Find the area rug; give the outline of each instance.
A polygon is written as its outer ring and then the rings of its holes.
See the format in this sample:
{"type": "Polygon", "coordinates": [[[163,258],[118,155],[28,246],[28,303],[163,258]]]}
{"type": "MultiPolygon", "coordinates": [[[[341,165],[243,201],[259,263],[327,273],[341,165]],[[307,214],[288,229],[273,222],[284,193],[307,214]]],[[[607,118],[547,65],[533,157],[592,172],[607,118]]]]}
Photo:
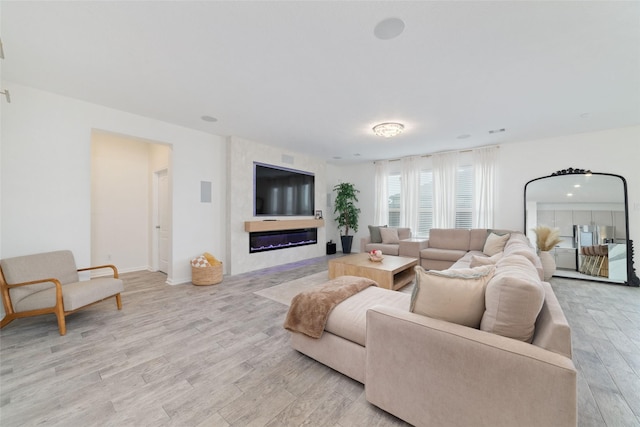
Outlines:
{"type": "Polygon", "coordinates": [[[328,272],[327,270],[287,282],[268,288],[253,293],[285,305],[289,306],[292,298],[300,292],[312,289],[314,287],[318,287],[328,281],[328,272]]]}
{"type": "MultiPolygon", "coordinates": [[[[253,293],[285,305],[289,306],[292,298],[300,292],[310,290],[315,287],[319,287],[329,280],[328,275],[328,271],[324,271],[317,273],[287,282],[268,288],[253,293]]],[[[411,293],[413,288],[413,282],[399,290],[399,292],[407,293],[411,293]]]]}

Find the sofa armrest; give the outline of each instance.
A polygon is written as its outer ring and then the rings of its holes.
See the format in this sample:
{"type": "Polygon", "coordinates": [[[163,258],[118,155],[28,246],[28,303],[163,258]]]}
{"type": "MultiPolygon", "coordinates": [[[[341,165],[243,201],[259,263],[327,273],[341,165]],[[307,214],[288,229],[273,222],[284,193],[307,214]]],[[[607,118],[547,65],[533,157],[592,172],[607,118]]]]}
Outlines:
{"type": "Polygon", "coordinates": [[[389,307],[377,306],[367,311],[365,396],[369,402],[414,425],[439,425],[460,426],[477,425],[498,426],[533,425],[575,426],[577,418],[576,395],[576,371],[571,359],[527,343],[389,307]]]}
{"type": "Polygon", "coordinates": [[[427,240],[423,239],[413,238],[408,238],[410,239],[400,240],[399,245],[399,256],[411,257],[416,258],[420,258],[420,250],[427,248],[427,240]]]}
{"type": "Polygon", "coordinates": [[[362,253],[366,252],[366,245],[370,244],[371,243],[371,239],[370,236],[365,236],[367,237],[362,237],[360,243],[360,253],[362,253]]]}

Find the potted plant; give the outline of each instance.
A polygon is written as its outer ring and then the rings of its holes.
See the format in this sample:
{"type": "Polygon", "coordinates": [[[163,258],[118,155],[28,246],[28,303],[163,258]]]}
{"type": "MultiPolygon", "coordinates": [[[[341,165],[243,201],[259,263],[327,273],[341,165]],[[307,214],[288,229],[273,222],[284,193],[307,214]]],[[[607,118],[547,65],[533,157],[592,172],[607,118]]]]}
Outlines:
{"type": "Polygon", "coordinates": [[[336,193],[334,213],[339,214],[335,219],[340,230],[343,253],[347,254],[351,253],[353,236],[348,234],[351,229],[354,233],[358,231],[358,221],[360,210],[355,203],[358,202],[357,195],[359,192],[352,183],[341,183],[336,185],[332,188],[336,193]]]}
{"type": "Polygon", "coordinates": [[[536,233],[536,243],[539,251],[539,255],[542,265],[544,273],[544,280],[547,281],[551,278],[556,269],[556,265],[554,257],[549,252],[562,240],[559,236],[559,231],[557,228],[553,229],[547,226],[541,225],[532,230],[536,233]]]}

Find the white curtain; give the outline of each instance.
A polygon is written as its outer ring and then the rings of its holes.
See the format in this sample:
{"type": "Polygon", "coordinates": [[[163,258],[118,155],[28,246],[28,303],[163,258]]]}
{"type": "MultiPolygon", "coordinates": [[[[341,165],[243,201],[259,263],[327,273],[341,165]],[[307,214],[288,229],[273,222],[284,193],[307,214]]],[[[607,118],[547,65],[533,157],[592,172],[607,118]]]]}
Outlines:
{"type": "Polygon", "coordinates": [[[410,228],[413,235],[417,234],[419,217],[419,186],[421,157],[417,156],[403,158],[401,165],[401,205],[400,226],[410,228]]]}
{"type": "Polygon", "coordinates": [[[433,169],[433,228],[455,228],[456,220],[456,179],[458,163],[458,152],[446,152],[432,155],[433,169]]]}
{"type": "Polygon", "coordinates": [[[374,225],[388,225],[388,207],[389,203],[388,190],[388,161],[386,160],[375,162],[375,198],[374,221],[374,225]]]}
{"type": "Polygon", "coordinates": [[[474,180],[474,191],[473,195],[474,199],[473,228],[493,228],[494,224],[495,194],[495,189],[496,161],[498,147],[486,147],[473,150],[474,180]]]}

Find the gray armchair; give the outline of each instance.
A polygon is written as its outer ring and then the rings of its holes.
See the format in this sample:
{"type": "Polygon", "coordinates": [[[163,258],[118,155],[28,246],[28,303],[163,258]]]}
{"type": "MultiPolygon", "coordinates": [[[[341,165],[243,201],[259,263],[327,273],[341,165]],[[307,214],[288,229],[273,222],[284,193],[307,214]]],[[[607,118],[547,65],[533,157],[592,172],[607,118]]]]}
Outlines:
{"type": "Polygon", "coordinates": [[[117,268],[112,265],[106,265],[77,269],[73,254],[65,250],[22,256],[0,260],[0,287],[6,316],[0,321],[0,329],[15,319],[51,313],[56,315],[60,335],[66,335],[65,317],[85,307],[112,297],[116,299],[118,310],[122,309],[121,293],[124,289],[123,281],[119,278],[117,268]],[[102,277],[80,282],[78,272],[98,269],[109,268],[113,271],[112,277],[102,277]]]}

